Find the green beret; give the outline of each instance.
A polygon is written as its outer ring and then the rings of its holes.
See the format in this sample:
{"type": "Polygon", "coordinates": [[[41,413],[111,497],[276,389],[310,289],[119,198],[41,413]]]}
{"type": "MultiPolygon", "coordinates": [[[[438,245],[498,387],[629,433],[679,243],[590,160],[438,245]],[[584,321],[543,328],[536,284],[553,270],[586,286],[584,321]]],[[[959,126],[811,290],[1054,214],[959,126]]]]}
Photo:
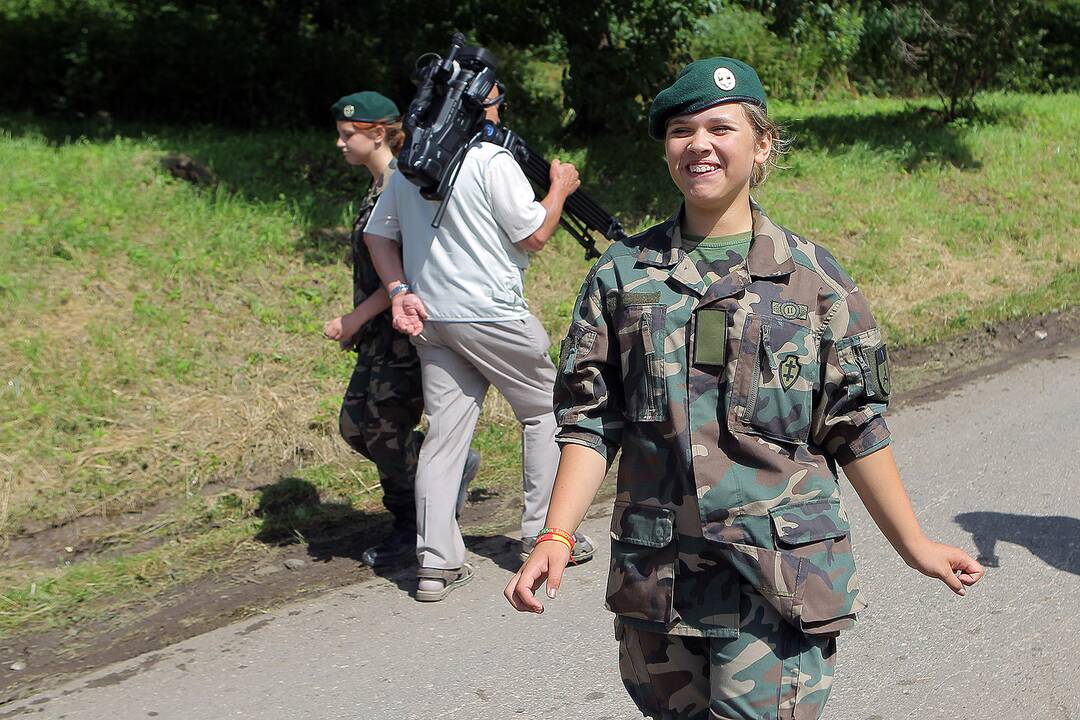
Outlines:
{"type": "Polygon", "coordinates": [[[710,107],[730,102],[748,102],[766,108],[766,99],[763,86],[755,70],[744,62],[726,57],[715,57],[692,62],[683,69],[672,84],[657,94],[651,106],[649,114],[649,133],[652,139],[664,139],[667,121],[674,116],[695,113],[710,107]]]}
{"type": "Polygon", "coordinates": [[[344,96],[339,99],[331,108],[335,121],[374,122],[392,122],[400,119],[400,113],[394,102],[379,93],[372,91],[363,91],[344,96]]]}

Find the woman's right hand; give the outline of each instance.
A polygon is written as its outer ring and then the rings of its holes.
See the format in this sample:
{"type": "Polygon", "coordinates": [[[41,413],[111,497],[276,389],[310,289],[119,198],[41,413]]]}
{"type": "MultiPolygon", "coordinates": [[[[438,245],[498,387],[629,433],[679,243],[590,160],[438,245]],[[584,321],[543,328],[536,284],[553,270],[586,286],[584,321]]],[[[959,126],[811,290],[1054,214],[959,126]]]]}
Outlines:
{"type": "Polygon", "coordinates": [[[555,599],[564,571],[571,557],[571,551],[565,544],[555,541],[538,542],[526,562],[509,582],[504,590],[504,596],[517,611],[543,614],[544,606],[535,596],[535,592],[546,580],[548,598],[555,599]]]}
{"type": "Polygon", "coordinates": [[[324,328],[324,335],[329,339],[345,343],[349,341],[361,328],[364,324],[360,318],[356,311],[336,318],[328,322],[324,328]]]}
{"type": "Polygon", "coordinates": [[[343,341],[346,337],[343,330],[342,317],[340,316],[326,323],[324,330],[324,336],[332,340],[343,341]]]}

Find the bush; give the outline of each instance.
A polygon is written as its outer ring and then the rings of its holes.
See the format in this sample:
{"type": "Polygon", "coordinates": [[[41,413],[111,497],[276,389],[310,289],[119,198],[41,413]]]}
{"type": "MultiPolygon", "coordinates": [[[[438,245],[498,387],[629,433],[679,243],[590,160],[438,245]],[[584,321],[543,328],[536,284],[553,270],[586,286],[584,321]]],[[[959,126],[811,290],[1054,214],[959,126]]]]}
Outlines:
{"type": "Polygon", "coordinates": [[[772,30],[778,23],[761,12],[733,5],[727,5],[704,21],[702,29],[689,37],[690,50],[694,57],[729,56],[745,61],[757,71],[770,98],[798,101],[819,95],[831,87],[847,84],[847,64],[858,49],[862,32],[862,16],[850,8],[832,9],[820,2],[811,16],[795,20],[784,29],[791,37],[783,37],[772,30]]]}
{"type": "Polygon", "coordinates": [[[949,119],[974,113],[976,92],[1004,86],[1017,77],[1039,77],[1042,51],[1039,42],[1044,31],[1028,25],[1033,9],[1032,0],[916,0],[920,21],[914,35],[900,40],[908,62],[923,72],[929,85],[942,99],[949,119]]]}

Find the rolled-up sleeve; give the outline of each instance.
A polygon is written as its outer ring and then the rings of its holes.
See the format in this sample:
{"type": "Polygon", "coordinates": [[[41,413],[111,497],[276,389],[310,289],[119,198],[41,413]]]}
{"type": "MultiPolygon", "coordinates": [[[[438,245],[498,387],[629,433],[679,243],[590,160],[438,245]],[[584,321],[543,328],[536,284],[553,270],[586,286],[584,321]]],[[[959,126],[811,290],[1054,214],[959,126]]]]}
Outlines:
{"type": "Polygon", "coordinates": [[[863,295],[856,289],[837,301],[829,313],[829,320],[822,337],[821,351],[823,375],[820,395],[815,404],[811,440],[843,465],[881,449],[890,443],[890,433],[884,418],[891,390],[890,366],[885,342],[863,295]]]}
{"type": "Polygon", "coordinates": [[[604,456],[609,467],[620,448],[624,423],[618,350],[611,331],[610,318],[606,317],[597,270],[606,263],[603,257],[585,281],[574,309],[570,329],[561,346],[559,364],[554,393],[554,411],[560,429],[556,438],[559,444],[577,444],[592,448],[604,456]]]}
{"type": "Polygon", "coordinates": [[[487,164],[484,175],[486,190],[491,202],[495,221],[514,244],[527,238],[542,225],[546,217],[546,210],[535,198],[533,189],[521,168],[508,152],[498,152],[487,164]]]}

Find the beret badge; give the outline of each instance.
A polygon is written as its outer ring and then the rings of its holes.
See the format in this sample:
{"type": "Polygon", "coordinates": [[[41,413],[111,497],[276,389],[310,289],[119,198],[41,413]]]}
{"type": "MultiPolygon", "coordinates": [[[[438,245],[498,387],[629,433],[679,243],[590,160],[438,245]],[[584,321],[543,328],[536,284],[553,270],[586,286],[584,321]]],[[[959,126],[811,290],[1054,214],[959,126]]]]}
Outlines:
{"type": "Polygon", "coordinates": [[[721,66],[716,69],[713,76],[715,84],[723,91],[730,91],[736,86],[736,79],[734,73],[727,67],[721,66]]]}

